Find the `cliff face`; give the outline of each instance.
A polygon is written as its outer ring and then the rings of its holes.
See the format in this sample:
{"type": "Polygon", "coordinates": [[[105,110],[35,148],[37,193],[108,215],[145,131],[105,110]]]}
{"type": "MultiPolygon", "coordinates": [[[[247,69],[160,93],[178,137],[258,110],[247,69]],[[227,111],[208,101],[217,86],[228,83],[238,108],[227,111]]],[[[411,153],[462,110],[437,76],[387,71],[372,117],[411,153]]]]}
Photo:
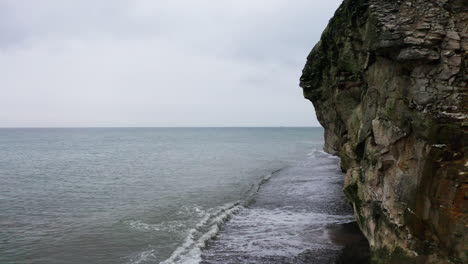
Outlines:
{"type": "Polygon", "coordinates": [[[321,38],[308,57],[300,82],[305,97],[313,102],[319,120],[325,129],[325,151],[338,155],[342,161],[342,168],[346,173],[344,190],[354,207],[356,218],[372,249],[373,261],[377,263],[468,263],[468,234],[467,230],[468,218],[468,167],[466,138],[468,123],[468,7],[466,0],[345,0],[332,19],[321,38]]]}

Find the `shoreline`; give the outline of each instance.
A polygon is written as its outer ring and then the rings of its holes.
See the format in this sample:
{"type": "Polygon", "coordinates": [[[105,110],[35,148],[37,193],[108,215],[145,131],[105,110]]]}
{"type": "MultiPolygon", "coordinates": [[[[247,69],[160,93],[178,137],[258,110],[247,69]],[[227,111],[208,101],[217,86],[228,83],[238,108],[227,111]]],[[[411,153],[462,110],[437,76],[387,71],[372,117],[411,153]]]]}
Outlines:
{"type": "Polygon", "coordinates": [[[370,249],[369,244],[367,240],[361,231],[356,221],[347,223],[328,228],[330,240],[334,243],[343,247],[343,248],[335,261],[335,264],[366,264],[370,263],[370,249]]]}
{"type": "Polygon", "coordinates": [[[220,232],[213,238],[201,252],[201,264],[226,264],[249,263],[290,264],[301,264],[314,263],[321,264],[330,263],[363,264],[370,263],[370,253],[368,243],[356,223],[349,202],[342,191],[342,175],[336,158],[321,151],[316,151],[302,162],[279,171],[265,184],[261,186],[255,196],[255,200],[248,206],[222,225],[220,232]]]}

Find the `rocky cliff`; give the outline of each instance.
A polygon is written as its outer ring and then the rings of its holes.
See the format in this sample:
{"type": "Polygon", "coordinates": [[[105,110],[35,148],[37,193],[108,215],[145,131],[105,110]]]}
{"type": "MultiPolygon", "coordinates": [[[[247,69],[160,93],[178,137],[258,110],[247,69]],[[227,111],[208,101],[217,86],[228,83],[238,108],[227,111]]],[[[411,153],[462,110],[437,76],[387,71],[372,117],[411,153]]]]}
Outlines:
{"type": "Polygon", "coordinates": [[[468,263],[467,219],[468,203],[467,139],[468,117],[468,5],[465,0],[408,0],[404,1],[388,0],[345,0],[330,21],[321,38],[308,57],[300,82],[305,97],[313,102],[318,119],[325,129],[325,151],[340,156],[346,176],[344,190],[354,208],[357,220],[372,249],[373,263],[468,263]]]}

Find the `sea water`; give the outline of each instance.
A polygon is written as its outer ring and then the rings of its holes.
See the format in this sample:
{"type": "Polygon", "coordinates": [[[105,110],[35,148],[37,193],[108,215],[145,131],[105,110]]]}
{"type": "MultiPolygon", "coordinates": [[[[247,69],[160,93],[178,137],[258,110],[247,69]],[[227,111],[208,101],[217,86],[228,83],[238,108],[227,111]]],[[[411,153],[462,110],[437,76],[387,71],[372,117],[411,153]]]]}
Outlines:
{"type": "Polygon", "coordinates": [[[321,151],[323,144],[323,128],[48,128],[0,129],[0,263],[76,264],[89,263],[249,263],[285,263],[298,257],[306,251],[322,254],[324,249],[336,251],[335,247],[326,236],[326,225],[348,222],[353,218],[341,192],[342,180],[338,160],[321,151]]]}

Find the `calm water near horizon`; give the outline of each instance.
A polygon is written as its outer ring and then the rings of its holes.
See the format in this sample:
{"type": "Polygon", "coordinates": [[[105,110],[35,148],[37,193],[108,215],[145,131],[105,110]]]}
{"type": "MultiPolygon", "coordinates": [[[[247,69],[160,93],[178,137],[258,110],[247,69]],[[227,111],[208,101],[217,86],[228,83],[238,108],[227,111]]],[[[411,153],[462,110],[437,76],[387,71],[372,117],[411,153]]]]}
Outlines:
{"type": "Polygon", "coordinates": [[[323,128],[88,128],[44,129],[0,129],[0,263],[78,264],[87,263],[256,263],[271,260],[263,263],[286,263],[285,258],[294,259],[306,250],[334,255],[339,249],[326,236],[325,226],[353,221],[352,214],[341,192],[342,180],[338,160],[322,152],[323,128]]]}

